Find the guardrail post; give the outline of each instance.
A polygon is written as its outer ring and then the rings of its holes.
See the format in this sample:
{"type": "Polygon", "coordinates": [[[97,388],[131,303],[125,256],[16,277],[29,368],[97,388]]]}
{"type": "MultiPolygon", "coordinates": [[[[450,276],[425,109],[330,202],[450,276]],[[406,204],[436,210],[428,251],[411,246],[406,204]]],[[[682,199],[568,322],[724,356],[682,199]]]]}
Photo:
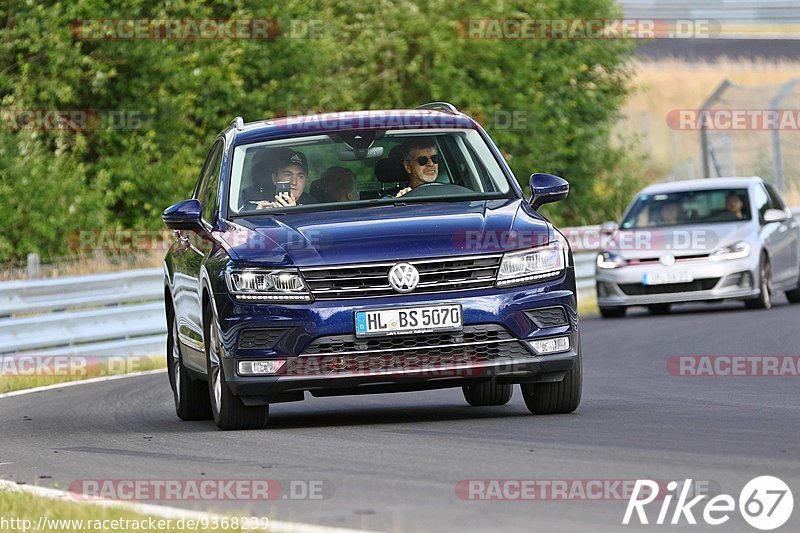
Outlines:
{"type": "Polygon", "coordinates": [[[35,253],[29,253],[27,256],[27,275],[28,279],[35,279],[40,277],[40,256],[35,253]]]}

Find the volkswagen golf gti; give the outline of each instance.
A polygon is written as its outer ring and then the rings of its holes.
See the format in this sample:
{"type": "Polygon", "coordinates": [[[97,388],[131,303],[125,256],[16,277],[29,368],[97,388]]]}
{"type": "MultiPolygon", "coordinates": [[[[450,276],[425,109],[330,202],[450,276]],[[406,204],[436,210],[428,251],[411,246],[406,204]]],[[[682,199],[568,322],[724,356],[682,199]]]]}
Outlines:
{"type": "Polygon", "coordinates": [[[164,210],[163,220],[176,236],[164,260],[164,291],[168,329],[168,372],[178,416],[184,420],[213,419],[220,429],[249,429],[266,427],[270,404],[303,400],[307,392],[316,397],[460,387],[471,406],[504,405],[518,383],[527,409],[536,414],[570,413],[580,405],[582,365],[572,253],[565,237],[538,211],[541,206],[567,197],[568,182],[550,174],[530,175],[531,196],[527,199],[499,150],[480,125],[448,103],[434,102],[412,110],[345,112],[283,118],[246,123],[239,116],[213,141],[191,197],[164,210]]]}

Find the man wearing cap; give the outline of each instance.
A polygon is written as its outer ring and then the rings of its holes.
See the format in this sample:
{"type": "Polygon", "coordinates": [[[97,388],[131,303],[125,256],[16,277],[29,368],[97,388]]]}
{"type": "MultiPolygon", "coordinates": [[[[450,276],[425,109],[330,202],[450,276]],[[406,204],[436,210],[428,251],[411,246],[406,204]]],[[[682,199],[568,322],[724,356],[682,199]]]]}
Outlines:
{"type": "Polygon", "coordinates": [[[259,201],[256,205],[256,209],[293,206],[299,204],[311,204],[318,203],[317,199],[308,193],[304,193],[308,175],[308,167],[305,155],[299,152],[289,149],[278,151],[273,160],[272,182],[276,185],[282,182],[290,182],[291,192],[274,195],[274,201],[270,200],[259,201]]]}

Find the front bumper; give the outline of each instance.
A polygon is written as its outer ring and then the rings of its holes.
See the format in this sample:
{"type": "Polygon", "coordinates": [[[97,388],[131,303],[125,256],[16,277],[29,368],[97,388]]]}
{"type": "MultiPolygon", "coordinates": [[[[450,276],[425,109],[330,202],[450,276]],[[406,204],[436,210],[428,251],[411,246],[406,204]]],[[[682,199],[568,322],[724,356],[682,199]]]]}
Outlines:
{"type": "Polygon", "coordinates": [[[751,253],[749,257],[737,260],[723,261],[697,260],[677,262],[669,267],[659,264],[628,265],[612,269],[597,269],[596,278],[598,305],[602,307],[625,307],[629,306],[731,299],[746,299],[758,296],[758,256],[751,253]],[[692,276],[693,282],[659,285],[643,285],[644,275],[672,273],[685,272],[692,276]]]}
{"type": "Polygon", "coordinates": [[[540,285],[450,293],[393,296],[384,298],[320,301],[300,305],[260,304],[240,303],[223,293],[215,294],[214,300],[220,325],[224,356],[222,361],[228,386],[248,405],[300,400],[306,390],[317,396],[406,391],[461,386],[488,380],[509,383],[560,381],[581,354],[573,271],[571,267],[560,280],[540,285]],[[444,335],[430,334],[436,342],[426,343],[426,336],[397,336],[383,342],[380,337],[375,344],[361,343],[354,339],[356,310],[394,306],[410,306],[431,303],[460,303],[463,311],[464,338],[443,339],[444,335]],[[287,363],[279,375],[245,376],[237,374],[238,361],[285,359],[287,363]],[[537,355],[526,341],[567,335],[570,340],[569,350],[549,355],[537,355]],[[540,325],[531,318],[531,312],[544,308],[562,308],[565,320],[559,325],[540,325]],[[265,328],[278,332],[263,346],[241,343],[244,333],[265,328]]]}

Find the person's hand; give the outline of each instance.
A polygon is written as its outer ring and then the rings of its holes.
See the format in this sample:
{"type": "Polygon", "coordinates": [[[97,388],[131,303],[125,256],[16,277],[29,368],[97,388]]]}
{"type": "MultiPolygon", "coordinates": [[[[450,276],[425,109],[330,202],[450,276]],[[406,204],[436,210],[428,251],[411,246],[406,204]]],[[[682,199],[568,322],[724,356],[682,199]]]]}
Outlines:
{"type": "Polygon", "coordinates": [[[288,193],[282,193],[275,196],[275,201],[261,201],[256,204],[256,209],[262,209],[278,207],[287,207],[296,205],[296,200],[288,193]]]}
{"type": "Polygon", "coordinates": [[[411,191],[413,189],[410,187],[406,187],[398,192],[396,195],[396,197],[400,197],[411,191]]]}

